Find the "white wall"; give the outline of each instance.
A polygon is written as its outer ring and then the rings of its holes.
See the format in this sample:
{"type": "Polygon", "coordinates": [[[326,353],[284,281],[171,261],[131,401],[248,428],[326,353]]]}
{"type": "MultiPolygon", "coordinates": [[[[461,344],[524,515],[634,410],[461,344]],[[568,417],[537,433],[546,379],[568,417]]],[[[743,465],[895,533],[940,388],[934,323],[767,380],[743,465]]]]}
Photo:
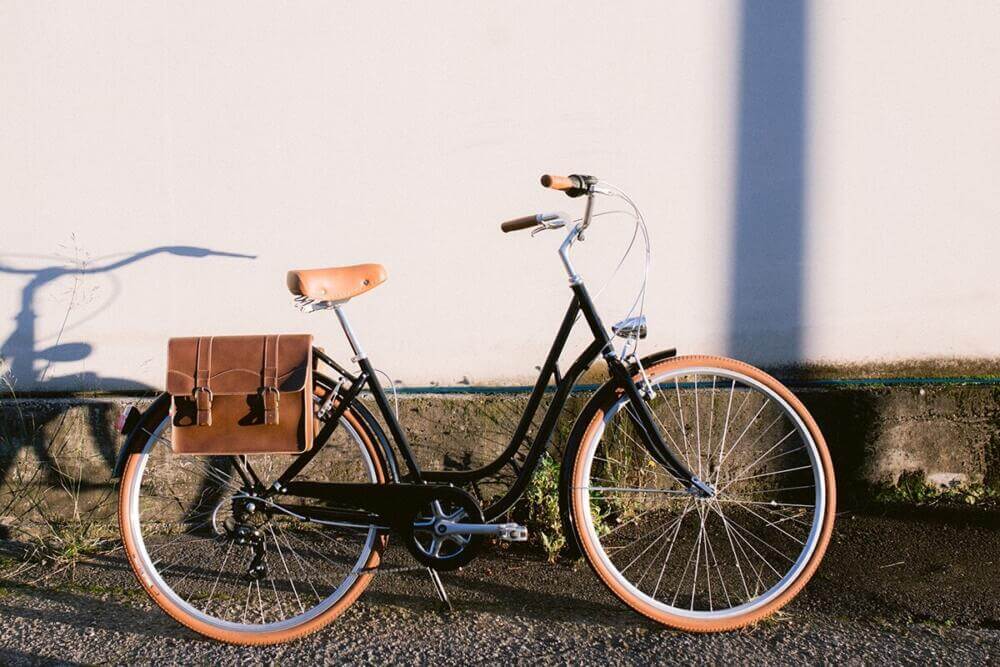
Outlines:
{"type": "MultiPolygon", "coordinates": [[[[166,339],[171,335],[311,331],[334,352],[345,350],[333,316],[295,312],[283,284],[286,269],[379,261],[388,267],[389,282],[350,304],[352,319],[374,362],[408,385],[523,382],[543,358],[570,295],[554,251],[561,236],[500,235],[497,224],[506,218],[580,204],[536,186],[541,171],[594,173],[632,193],[650,222],[654,260],[647,311],[652,329],[646,349],[677,344],[683,351],[732,352],[756,362],[893,360],[927,356],[1000,356],[1000,289],[994,268],[1000,219],[1000,4],[912,2],[824,3],[790,17],[752,16],[737,3],[385,3],[0,3],[0,341],[19,390],[161,387],[166,339]],[[256,255],[255,260],[159,251],[110,270],[100,270],[149,249],[180,246],[256,255]],[[800,98],[802,127],[784,133],[785,99],[800,98]],[[777,252],[788,224],[798,230],[797,252],[777,252]],[[772,116],[768,89],[754,99],[752,76],[778,91],[772,116]]],[[[605,218],[577,253],[579,267],[594,289],[609,275],[631,232],[627,221],[605,218]]],[[[610,322],[626,311],[638,281],[638,256],[598,300],[610,322]]]]}

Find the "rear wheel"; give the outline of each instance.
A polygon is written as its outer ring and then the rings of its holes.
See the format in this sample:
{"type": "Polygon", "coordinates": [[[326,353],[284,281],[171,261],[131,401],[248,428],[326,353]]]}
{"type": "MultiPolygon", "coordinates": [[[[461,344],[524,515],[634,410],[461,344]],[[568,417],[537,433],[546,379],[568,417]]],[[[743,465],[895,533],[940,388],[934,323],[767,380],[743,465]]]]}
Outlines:
{"type": "Polygon", "coordinates": [[[698,477],[715,487],[713,498],[696,498],[649,456],[630,414],[629,399],[611,390],[600,400],[578,443],[571,443],[567,456],[571,457],[569,500],[573,528],[586,559],[610,590],[633,609],[665,625],[691,631],[721,631],[741,627],[771,614],[792,599],[813,574],[825,551],[833,525],[835,498],[833,471],[825,442],[813,419],[789,390],[767,374],[747,364],[719,357],[692,356],[670,359],[646,369],[655,394],[647,401],[666,442],[698,477]]]}
{"type": "MultiPolygon", "coordinates": [[[[368,586],[385,540],[376,525],[302,521],[312,501],[295,499],[296,508],[251,497],[233,466],[232,457],[172,455],[170,418],[165,406],[146,421],[147,442],[126,463],[120,489],[119,518],[125,551],[138,579],[155,602],[180,623],[212,639],[241,644],[269,644],[287,641],[320,629],[341,614],[368,586]]],[[[358,416],[348,409],[330,439],[295,480],[380,483],[386,479],[376,447],[358,416]]],[[[294,460],[286,455],[252,455],[246,460],[266,487],[294,460]]],[[[318,380],[317,395],[330,390],[318,380]]]]}

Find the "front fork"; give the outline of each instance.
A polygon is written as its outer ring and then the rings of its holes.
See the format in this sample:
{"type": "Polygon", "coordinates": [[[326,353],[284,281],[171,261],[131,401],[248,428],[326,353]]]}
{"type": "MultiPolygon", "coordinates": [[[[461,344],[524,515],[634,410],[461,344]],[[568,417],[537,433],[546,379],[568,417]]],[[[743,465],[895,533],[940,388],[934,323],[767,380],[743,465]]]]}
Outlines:
{"type": "Polygon", "coordinates": [[[699,479],[665,442],[662,434],[646,401],[624,363],[614,353],[605,355],[610,374],[619,388],[629,400],[625,410],[642,437],[643,443],[651,457],[662,466],[693,496],[708,498],[715,495],[715,489],[709,484],[699,479]]]}

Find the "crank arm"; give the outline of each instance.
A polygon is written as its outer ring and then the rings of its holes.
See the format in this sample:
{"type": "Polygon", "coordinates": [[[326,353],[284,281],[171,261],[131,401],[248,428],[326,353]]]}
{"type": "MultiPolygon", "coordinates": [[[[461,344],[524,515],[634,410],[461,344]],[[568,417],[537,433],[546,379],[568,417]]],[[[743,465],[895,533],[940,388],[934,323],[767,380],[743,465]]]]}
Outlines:
{"type": "Polygon", "coordinates": [[[448,521],[442,521],[435,528],[437,535],[476,535],[493,536],[503,541],[516,542],[527,541],[528,536],[527,528],[516,523],[494,524],[477,524],[448,521]]]}

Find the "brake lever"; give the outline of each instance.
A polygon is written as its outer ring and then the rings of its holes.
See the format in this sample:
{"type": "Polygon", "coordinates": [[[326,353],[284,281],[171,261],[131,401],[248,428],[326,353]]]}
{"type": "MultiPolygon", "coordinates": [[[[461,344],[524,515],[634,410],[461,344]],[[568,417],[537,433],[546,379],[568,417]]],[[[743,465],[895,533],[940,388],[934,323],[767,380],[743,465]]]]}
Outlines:
{"type": "Polygon", "coordinates": [[[545,213],[540,215],[538,221],[539,226],[531,231],[531,237],[543,231],[558,229],[566,226],[568,217],[565,213],[559,212],[545,213]]]}
{"type": "Polygon", "coordinates": [[[533,236],[544,231],[558,229],[565,226],[566,222],[560,218],[555,220],[549,221],[544,220],[540,222],[538,227],[531,231],[531,236],[533,236]]]}

